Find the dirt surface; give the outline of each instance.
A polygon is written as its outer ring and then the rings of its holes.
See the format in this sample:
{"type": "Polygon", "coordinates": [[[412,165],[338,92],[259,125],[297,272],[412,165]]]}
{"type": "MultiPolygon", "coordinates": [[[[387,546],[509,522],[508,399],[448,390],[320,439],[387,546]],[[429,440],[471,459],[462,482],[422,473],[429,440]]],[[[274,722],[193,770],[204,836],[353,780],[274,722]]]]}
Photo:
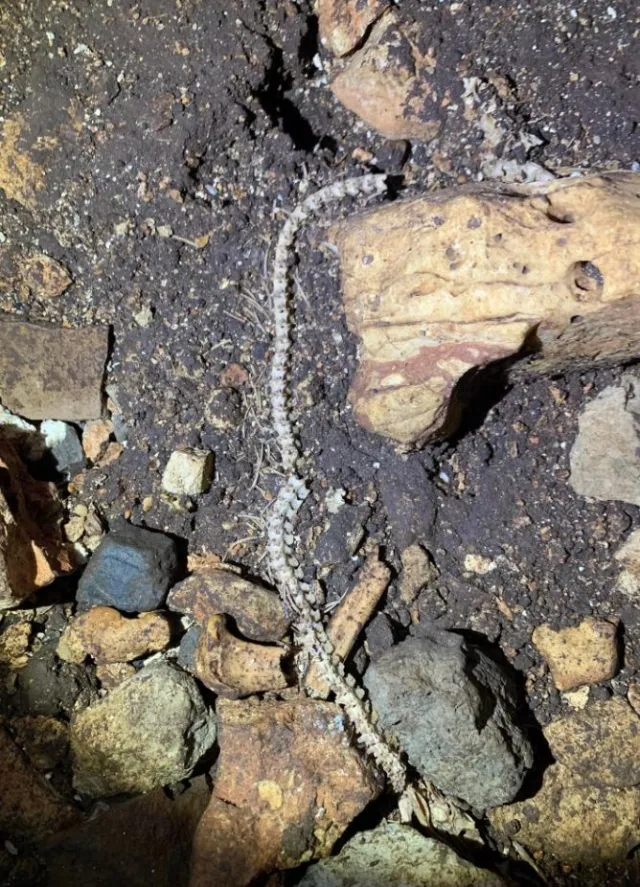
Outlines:
{"type": "MultiPolygon", "coordinates": [[[[270,345],[267,272],[274,236],[289,211],[307,190],[370,169],[391,173],[398,196],[478,179],[483,161],[483,129],[464,115],[465,78],[478,78],[501,133],[495,152],[504,159],[531,160],[552,170],[630,168],[640,161],[640,60],[636,3],[589,0],[573,7],[563,3],[402,3],[436,49],[439,89],[451,99],[442,110],[443,136],[432,146],[387,141],[366,129],[335,101],[327,87],[330,61],[319,46],[311,4],[166,0],[152,2],[13,0],[0,8],[0,116],[25,121],[20,143],[46,167],[45,185],[28,208],[0,194],[0,250],[10,266],[32,252],[45,252],[69,267],[75,283],[53,301],[38,301],[9,286],[0,294],[1,310],[21,317],[68,324],[105,323],[113,327],[107,391],[120,412],[118,437],[127,447],[113,465],[88,471],[69,501],[94,502],[107,523],[119,516],[184,538],[191,553],[215,553],[265,580],[264,515],[277,481],[264,387],[270,345]],[[161,491],[161,474],[173,449],[184,444],[214,450],[216,475],[210,492],[196,500],[174,499],[161,491]]],[[[611,683],[591,690],[599,698],[624,692],[639,668],[640,613],[613,592],[613,553],[639,519],[638,509],[619,503],[587,503],[568,484],[568,458],[582,404],[618,377],[610,370],[516,384],[491,409],[471,416],[457,439],[407,456],[356,426],[345,401],[357,350],[343,322],[335,258],[322,223],[304,232],[296,272],[295,399],[313,493],[300,514],[301,549],[312,555],[322,533],[318,556],[329,601],[347,592],[362,561],[362,549],[346,546],[346,530],[363,527],[361,545],[377,541],[397,572],[400,550],[415,540],[428,547],[442,575],[416,603],[422,620],[479,633],[498,643],[521,675],[531,713],[543,725],[564,705],[529,640],[537,624],[572,625],[588,614],[620,617],[624,626],[624,668],[611,683]],[[467,553],[490,558],[496,567],[482,577],[464,571],[467,553]],[[324,497],[339,490],[351,508],[329,515],[324,497]]],[[[408,631],[410,614],[396,603],[395,584],[388,595],[383,636],[400,638],[408,631]]],[[[23,695],[12,698],[19,711],[31,711],[23,695]]]]}

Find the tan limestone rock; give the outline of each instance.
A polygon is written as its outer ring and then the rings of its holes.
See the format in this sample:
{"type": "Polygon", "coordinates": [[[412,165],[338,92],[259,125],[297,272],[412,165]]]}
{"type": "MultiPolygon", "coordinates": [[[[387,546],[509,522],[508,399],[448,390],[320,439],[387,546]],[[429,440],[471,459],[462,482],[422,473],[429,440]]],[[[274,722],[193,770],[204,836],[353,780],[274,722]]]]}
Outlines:
{"type": "Polygon", "coordinates": [[[336,56],[340,57],[349,53],[360,44],[370,26],[380,17],[389,4],[386,0],[338,0],[317,0],[316,9],[318,17],[319,29],[321,40],[324,46],[336,56]]]}
{"type": "Polygon", "coordinates": [[[28,208],[32,208],[36,202],[38,192],[45,186],[45,167],[30,154],[23,141],[27,128],[23,115],[16,115],[15,117],[6,119],[0,131],[0,190],[3,190],[7,198],[15,201],[28,208]]]}
{"type": "Polygon", "coordinates": [[[351,745],[340,707],[306,698],[290,702],[218,701],[218,715],[220,755],[212,800],[199,825],[195,836],[192,863],[191,887],[203,887],[212,883],[247,885],[258,875],[277,869],[292,868],[310,859],[329,855],[335,843],[353,819],[379,792],[370,769],[351,745]]]}
{"type": "Polygon", "coordinates": [[[283,690],[290,682],[284,668],[284,662],[290,651],[285,647],[259,644],[239,639],[227,629],[225,616],[217,615],[209,618],[204,626],[199,638],[196,650],[194,675],[207,687],[223,697],[235,699],[252,694],[272,690],[283,690]]]}
{"type": "Polygon", "coordinates": [[[617,579],[616,588],[624,594],[633,599],[640,599],[640,530],[634,530],[614,555],[614,559],[621,564],[622,568],[617,579]]]}
{"type": "Polygon", "coordinates": [[[334,95],[350,110],[383,135],[391,139],[414,139],[429,141],[436,137],[441,126],[438,114],[438,100],[435,83],[435,57],[428,47],[423,47],[417,27],[403,21],[395,11],[387,11],[373,26],[364,46],[349,58],[343,70],[336,76],[331,85],[334,95]]]}
{"type": "Polygon", "coordinates": [[[478,369],[528,351],[540,352],[530,369],[549,370],[629,359],[640,351],[640,174],[624,173],[595,177],[560,179],[550,183],[521,186],[477,186],[396,203],[351,219],[336,229],[343,276],[344,303],[349,327],[360,339],[359,367],[349,396],[357,419],[363,426],[410,447],[451,431],[459,419],[465,387],[478,369]]]}
{"type": "Polygon", "coordinates": [[[606,620],[589,617],[577,626],[556,631],[545,624],[537,627],[532,634],[532,642],[547,662],[556,688],[562,691],[572,690],[585,684],[597,683],[609,679],[615,675],[618,669],[618,661],[617,624],[606,620]]]}
{"type": "Polygon", "coordinates": [[[171,626],[166,614],[159,612],[144,612],[133,618],[126,617],[117,610],[106,606],[97,606],[75,617],[66,628],[60,639],[57,650],[58,656],[65,661],[80,663],[89,655],[95,662],[100,664],[128,662],[165,649],[169,645],[171,638],[171,626]]]}
{"type": "Polygon", "coordinates": [[[24,263],[22,269],[22,284],[27,293],[41,299],[52,299],[62,294],[72,283],[73,279],[68,269],[59,262],[44,254],[37,254],[29,257],[24,263]]]}
{"type": "Polygon", "coordinates": [[[584,781],[595,785],[625,788],[640,784],[640,717],[624,699],[613,698],[609,700],[596,702],[583,709],[552,722],[545,728],[544,733],[555,760],[572,771],[584,781]]]}
{"type": "Polygon", "coordinates": [[[167,605],[170,609],[189,615],[203,625],[210,616],[224,614],[232,617],[243,636],[257,641],[278,641],[288,629],[289,621],[285,614],[282,602],[277,594],[244,579],[235,572],[213,564],[198,569],[171,590],[167,599],[167,605]]]}

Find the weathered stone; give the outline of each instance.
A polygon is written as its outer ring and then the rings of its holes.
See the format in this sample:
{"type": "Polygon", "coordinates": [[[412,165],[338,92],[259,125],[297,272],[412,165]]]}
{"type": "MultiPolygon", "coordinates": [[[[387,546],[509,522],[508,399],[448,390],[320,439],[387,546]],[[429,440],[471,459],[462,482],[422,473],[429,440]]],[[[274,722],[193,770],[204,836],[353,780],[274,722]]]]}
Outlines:
{"type": "Polygon", "coordinates": [[[331,0],[317,0],[316,6],[318,18],[319,30],[322,43],[330,52],[339,57],[346,55],[360,44],[369,28],[382,14],[389,5],[387,0],[331,0]]]}
{"type": "Polygon", "coordinates": [[[196,653],[200,637],[203,630],[202,625],[194,624],[185,633],[181,639],[178,652],[177,663],[187,671],[193,674],[196,668],[196,653]]]}
{"type": "Polygon", "coordinates": [[[83,450],[76,430],[70,424],[56,420],[46,420],[41,423],[40,431],[44,438],[45,445],[51,456],[55,468],[58,473],[67,476],[73,476],[85,467],[85,460],[83,450]]]}
{"type": "Polygon", "coordinates": [[[93,555],[79,582],[77,600],[79,607],[84,609],[99,605],[112,606],[124,612],[139,612],[153,610],[163,605],[169,589],[175,578],[178,566],[176,545],[173,539],[166,535],[133,525],[123,524],[105,537],[93,555]]]}
{"type": "Polygon", "coordinates": [[[601,787],[606,786],[626,788],[640,784],[640,718],[627,702],[619,698],[593,703],[584,709],[552,722],[545,728],[544,734],[555,760],[585,782],[601,787]]]}
{"type": "Polygon", "coordinates": [[[51,839],[38,849],[47,867],[47,887],[151,887],[188,887],[191,844],[194,831],[211,795],[204,777],[200,777],[172,801],[160,787],[139,797],[106,808],[103,801],[90,820],[51,839]]]}
{"type": "Polygon", "coordinates": [[[69,747],[69,729],[67,724],[59,719],[42,716],[25,716],[11,720],[11,726],[15,734],[16,743],[24,750],[33,766],[44,772],[52,770],[65,758],[69,747]]]}
{"type": "Polygon", "coordinates": [[[0,670],[15,671],[27,664],[31,641],[32,625],[28,622],[19,622],[0,628],[0,670]]]}
{"type": "Polygon", "coordinates": [[[244,579],[236,573],[220,567],[212,566],[199,569],[173,588],[167,599],[167,606],[171,609],[190,616],[203,625],[210,616],[225,614],[234,619],[241,634],[255,641],[277,641],[286,633],[289,623],[281,600],[277,594],[244,579]]]}
{"type": "Polygon", "coordinates": [[[336,857],[318,862],[309,868],[300,882],[300,887],[499,887],[506,884],[498,875],[478,867],[458,856],[453,849],[435,839],[425,837],[410,826],[385,821],[374,830],[358,834],[348,841],[336,857]]]}
{"type": "Polygon", "coordinates": [[[59,262],[44,254],[37,254],[28,257],[21,268],[21,284],[28,294],[44,300],[55,298],[60,295],[73,283],[73,279],[68,269],[59,262]]]}
{"type": "Polygon", "coordinates": [[[579,495],[602,500],[620,500],[640,505],[640,460],[638,456],[640,445],[640,429],[638,425],[638,413],[640,409],[640,398],[638,394],[638,380],[627,374],[623,379],[623,385],[606,388],[583,409],[578,421],[578,433],[570,453],[571,485],[579,495]]]}
{"type": "Polygon", "coordinates": [[[100,417],[102,409],[102,386],[108,352],[108,327],[94,326],[75,329],[40,326],[20,321],[2,320],[0,324],[0,398],[5,407],[29,419],[58,419],[66,421],[78,421],[100,417]]]}
{"type": "Polygon", "coordinates": [[[458,383],[467,374],[500,359],[513,358],[527,350],[542,351],[530,370],[555,371],[559,368],[629,360],[637,354],[640,337],[640,302],[636,287],[640,265],[640,174],[624,173],[558,180],[543,185],[474,187],[393,204],[353,218],[337,228],[344,284],[344,302],[349,326],[361,339],[359,368],[350,393],[356,417],[363,426],[410,446],[452,430],[459,418],[464,393],[458,383]]]}
{"type": "Polygon", "coordinates": [[[548,663],[555,686],[562,691],[572,690],[585,684],[597,683],[609,679],[615,675],[618,669],[617,624],[606,620],[589,617],[577,626],[556,631],[546,625],[537,626],[532,635],[532,642],[548,663]]]}
{"type": "Polygon", "coordinates": [[[220,755],[212,800],[199,825],[194,842],[191,887],[203,887],[212,883],[247,885],[258,875],[276,869],[292,868],[314,857],[328,855],[336,841],[355,817],[379,791],[369,768],[351,744],[340,707],[306,698],[290,702],[218,701],[220,755]]]}
{"type": "Polygon", "coordinates": [[[518,842],[534,854],[539,864],[560,859],[565,866],[603,865],[627,860],[630,849],[640,841],[640,792],[638,788],[620,789],[600,787],[584,782],[561,764],[554,764],[545,771],[542,786],[533,798],[491,810],[488,815],[492,825],[510,844],[510,837],[515,835],[518,842]]]}
{"type": "Polygon", "coordinates": [[[122,793],[139,793],[186,778],[215,740],[215,717],[203,701],[193,678],[164,661],[150,665],[116,687],[103,699],[73,717],[71,723],[71,747],[73,759],[74,785],[78,791],[94,797],[107,796],[122,793]]]}
{"type": "Polygon", "coordinates": [[[371,511],[368,505],[362,506],[344,506],[332,517],[328,527],[319,538],[314,551],[314,557],[321,566],[329,566],[341,563],[354,555],[361,543],[364,536],[364,527],[371,511]]]}
{"type": "Polygon", "coordinates": [[[285,647],[259,644],[240,639],[227,629],[225,616],[215,615],[207,620],[199,636],[195,653],[194,675],[207,687],[223,697],[234,699],[260,692],[283,690],[290,682],[284,668],[285,659],[291,654],[285,647]]]}
{"type": "Polygon", "coordinates": [[[76,809],[67,803],[55,793],[47,782],[38,775],[4,729],[0,727],[0,832],[7,837],[15,837],[35,842],[45,837],[70,826],[80,818],[76,809]]]}
{"type": "Polygon", "coordinates": [[[93,463],[97,463],[103,455],[109,443],[110,438],[114,430],[113,424],[110,420],[104,419],[97,419],[86,423],[82,435],[82,446],[85,456],[93,463]]]}
{"type": "Polygon", "coordinates": [[[413,139],[430,141],[438,135],[441,127],[435,74],[436,60],[431,48],[426,45],[418,27],[402,21],[398,13],[390,10],[384,13],[371,29],[365,45],[350,57],[342,71],[336,76],[331,85],[334,95],[351,111],[384,136],[391,139],[413,139]]]}
{"type": "Polygon", "coordinates": [[[616,589],[634,600],[640,599],[640,530],[635,530],[628,537],[625,542],[614,555],[615,560],[621,564],[622,568],[618,576],[616,584],[616,589]]]}
{"type": "Polygon", "coordinates": [[[197,496],[207,491],[211,483],[214,461],[212,452],[193,448],[176,450],[171,455],[162,477],[162,487],[166,492],[176,495],[197,496]]]}
{"type": "Polygon", "coordinates": [[[54,485],[34,480],[12,447],[0,439],[0,610],[15,607],[31,596],[34,591],[50,583],[61,573],[69,572],[76,566],[72,553],[62,538],[59,523],[61,507],[54,485]]]}
{"type": "Polygon", "coordinates": [[[530,744],[515,720],[516,696],[512,679],[485,653],[453,633],[435,631],[402,642],[380,656],[367,670],[364,681],[383,729],[396,738],[412,765],[425,777],[443,791],[463,799],[476,807],[493,807],[515,797],[533,760],[530,744]]]}
{"type": "Polygon", "coordinates": [[[58,644],[57,653],[60,658],[71,662],[82,663],[88,655],[97,663],[101,664],[131,661],[165,649],[169,645],[171,638],[171,627],[167,616],[160,612],[143,612],[135,618],[127,618],[118,611],[109,607],[97,606],[75,617],[64,632],[58,644]]]}

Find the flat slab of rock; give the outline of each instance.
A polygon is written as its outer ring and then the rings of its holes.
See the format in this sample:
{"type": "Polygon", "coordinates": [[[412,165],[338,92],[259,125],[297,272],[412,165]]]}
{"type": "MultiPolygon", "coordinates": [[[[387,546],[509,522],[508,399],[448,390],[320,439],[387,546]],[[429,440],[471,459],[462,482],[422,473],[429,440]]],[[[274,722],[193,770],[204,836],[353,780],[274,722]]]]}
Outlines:
{"type": "Polygon", "coordinates": [[[622,699],[591,705],[583,711],[553,722],[544,729],[544,734],[557,761],[545,771],[542,786],[531,798],[490,811],[489,819],[500,834],[513,837],[533,854],[541,865],[560,860],[564,866],[597,866],[619,864],[623,867],[629,863],[629,851],[640,841],[640,789],[634,785],[637,778],[637,729],[622,699]]]}
{"type": "Polygon", "coordinates": [[[589,617],[577,626],[559,630],[555,630],[545,624],[537,627],[532,634],[532,642],[548,663],[555,686],[562,691],[570,691],[586,684],[597,683],[611,678],[617,673],[619,656],[617,637],[617,624],[607,620],[589,617]]]}
{"type": "Polygon", "coordinates": [[[167,606],[171,609],[190,616],[203,626],[211,616],[224,614],[233,618],[240,632],[251,640],[268,642],[280,640],[287,631],[289,624],[282,602],[277,594],[255,583],[247,581],[236,573],[223,568],[213,566],[199,568],[172,589],[167,599],[167,606]]]}
{"type": "Polygon", "coordinates": [[[434,632],[424,637],[407,639],[383,654],[367,669],[364,680],[383,729],[396,738],[411,763],[421,774],[444,792],[458,797],[479,808],[497,806],[515,797],[533,760],[530,744],[515,720],[516,706],[515,688],[510,677],[481,650],[468,644],[458,635],[446,632],[434,632]]]}
{"type": "Polygon", "coordinates": [[[618,500],[640,505],[640,431],[638,423],[640,416],[640,395],[637,378],[627,374],[623,379],[623,385],[608,387],[586,405],[578,420],[578,433],[570,453],[571,485],[576,492],[583,496],[605,501],[618,500]]]}
{"type": "Polygon", "coordinates": [[[425,837],[411,827],[390,822],[384,823],[373,830],[359,834],[347,842],[336,857],[316,863],[309,868],[300,882],[300,887],[437,887],[500,887],[505,884],[504,880],[494,873],[479,868],[458,856],[450,847],[434,839],[425,837]]]}
{"type": "Polygon", "coordinates": [[[635,530],[628,537],[624,543],[613,556],[622,567],[616,582],[616,589],[632,599],[638,600],[640,596],[640,530],[635,530]]]}
{"type": "Polygon", "coordinates": [[[640,299],[637,286],[640,263],[640,174],[626,173],[596,177],[574,178],[527,186],[476,186],[393,204],[352,218],[337,228],[343,278],[344,302],[349,327],[360,339],[359,368],[349,395],[357,420],[367,428],[407,445],[417,444],[452,430],[459,418],[461,400],[458,385],[463,376],[498,360],[513,357],[525,349],[542,351],[532,368],[547,371],[630,359],[640,351],[640,299]]]}
{"type": "Polygon", "coordinates": [[[247,885],[258,875],[277,869],[289,869],[313,858],[328,855],[349,824],[380,791],[371,770],[351,744],[341,709],[334,704],[307,699],[300,699],[290,702],[218,701],[220,755],[212,800],[199,825],[194,842],[191,887],[206,887],[213,883],[247,885]]]}
{"type": "Polygon", "coordinates": [[[114,688],[107,696],[74,716],[71,723],[71,743],[75,789],[93,797],[108,796],[123,793],[136,794],[186,778],[215,741],[216,729],[214,713],[205,704],[193,678],[165,661],[150,665],[114,688]]]}
{"type": "Polygon", "coordinates": [[[100,418],[103,400],[102,387],[108,353],[108,328],[99,326],[72,329],[43,326],[18,321],[0,320],[0,400],[5,407],[29,420],[58,419],[68,421],[78,421],[100,418]]]}
{"type": "Polygon", "coordinates": [[[170,587],[174,581],[178,564],[175,540],[165,534],[132,525],[124,524],[105,536],[93,555],[79,582],[77,597],[78,606],[82,609],[102,605],[116,608],[125,612],[137,612],[154,610],[163,605],[170,587]]]}

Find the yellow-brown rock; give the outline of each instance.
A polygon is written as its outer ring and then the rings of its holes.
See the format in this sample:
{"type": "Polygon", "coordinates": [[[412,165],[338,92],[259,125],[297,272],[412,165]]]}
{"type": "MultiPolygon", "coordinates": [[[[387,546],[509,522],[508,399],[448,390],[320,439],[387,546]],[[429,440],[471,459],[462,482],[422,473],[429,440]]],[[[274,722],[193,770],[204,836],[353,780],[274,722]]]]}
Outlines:
{"type": "Polygon", "coordinates": [[[595,683],[609,679],[615,675],[618,669],[617,624],[606,620],[589,617],[577,626],[556,631],[545,624],[537,627],[532,634],[532,642],[547,662],[556,688],[562,691],[572,690],[583,685],[595,683]]]}
{"type": "Polygon", "coordinates": [[[167,606],[171,609],[189,615],[203,625],[211,616],[224,614],[232,617],[243,636],[258,641],[277,641],[286,633],[289,624],[282,602],[277,594],[261,586],[246,580],[231,570],[213,565],[201,567],[172,589],[167,599],[167,606]]]}
{"type": "Polygon", "coordinates": [[[51,770],[64,759],[68,751],[69,745],[69,728],[67,723],[52,717],[42,716],[24,716],[12,720],[11,724],[17,744],[24,750],[33,766],[39,770],[45,772],[51,770]]]}
{"type": "Polygon", "coordinates": [[[336,56],[340,57],[346,55],[358,46],[369,28],[382,14],[389,4],[386,0],[317,0],[316,9],[321,40],[324,46],[336,56]]]}
{"type": "Polygon", "coordinates": [[[171,627],[167,616],[160,612],[144,612],[133,618],[124,616],[116,609],[105,606],[97,606],[75,617],[66,628],[60,639],[57,650],[58,656],[65,661],[82,663],[88,655],[98,664],[128,662],[165,649],[169,645],[171,638],[171,627]]]}
{"type": "Polygon", "coordinates": [[[553,722],[543,730],[557,762],[545,771],[542,786],[532,798],[491,810],[488,815],[492,825],[501,837],[513,837],[530,852],[544,869],[552,864],[554,858],[565,866],[587,867],[619,864],[624,867],[631,849],[640,841],[640,790],[636,785],[638,775],[637,752],[637,725],[640,721],[622,699],[597,703],[553,722]]]}
{"type": "Polygon", "coordinates": [[[0,438],[0,610],[17,606],[38,589],[52,582],[59,574],[71,571],[75,566],[72,551],[63,540],[60,525],[61,508],[54,485],[34,480],[11,445],[0,438]]]}
{"type": "Polygon", "coordinates": [[[20,114],[12,118],[6,119],[0,131],[0,190],[4,191],[7,198],[15,201],[28,208],[32,208],[35,204],[38,192],[44,187],[45,179],[45,168],[29,153],[23,141],[27,127],[24,119],[20,114]]]}
{"type": "Polygon", "coordinates": [[[109,691],[137,673],[135,667],[127,662],[116,662],[114,663],[98,664],[96,667],[96,677],[104,690],[109,691]]]}
{"type": "Polygon", "coordinates": [[[395,11],[387,11],[373,26],[364,46],[349,58],[343,70],[336,76],[331,85],[334,95],[350,110],[385,137],[392,139],[413,139],[429,141],[436,137],[440,129],[438,102],[435,84],[435,57],[429,48],[424,48],[416,26],[403,22],[395,11]]]}
{"type": "Polygon", "coordinates": [[[356,750],[351,746],[341,710],[334,704],[305,699],[289,702],[217,701],[220,755],[212,800],[197,829],[192,860],[191,887],[219,884],[248,885],[257,875],[277,869],[291,868],[311,859],[329,855],[335,843],[353,819],[379,792],[370,770],[356,750]]]}
{"type": "Polygon", "coordinates": [[[259,644],[240,639],[227,629],[225,615],[216,615],[208,619],[199,638],[196,650],[194,674],[205,686],[224,697],[234,699],[256,693],[284,689],[290,683],[284,668],[284,662],[290,651],[284,647],[259,644]]]}
{"type": "Polygon", "coordinates": [[[544,733],[555,760],[570,770],[584,781],[600,786],[626,788],[640,784],[640,718],[630,705],[622,698],[613,698],[609,700],[596,702],[584,708],[552,722],[545,728],[544,733]]]}
{"type": "Polygon", "coordinates": [[[361,338],[359,368],[349,396],[357,419],[367,428],[409,446],[449,432],[458,420],[461,400],[458,383],[465,376],[493,362],[531,350],[541,352],[531,366],[545,371],[629,359],[638,353],[640,337],[640,174],[622,173],[596,177],[573,178],[529,186],[478,186],[397,203],[352,219],[338,228],[337,242],[340,249],[344,286],[344,301],[349,327],[361,338]]]}

